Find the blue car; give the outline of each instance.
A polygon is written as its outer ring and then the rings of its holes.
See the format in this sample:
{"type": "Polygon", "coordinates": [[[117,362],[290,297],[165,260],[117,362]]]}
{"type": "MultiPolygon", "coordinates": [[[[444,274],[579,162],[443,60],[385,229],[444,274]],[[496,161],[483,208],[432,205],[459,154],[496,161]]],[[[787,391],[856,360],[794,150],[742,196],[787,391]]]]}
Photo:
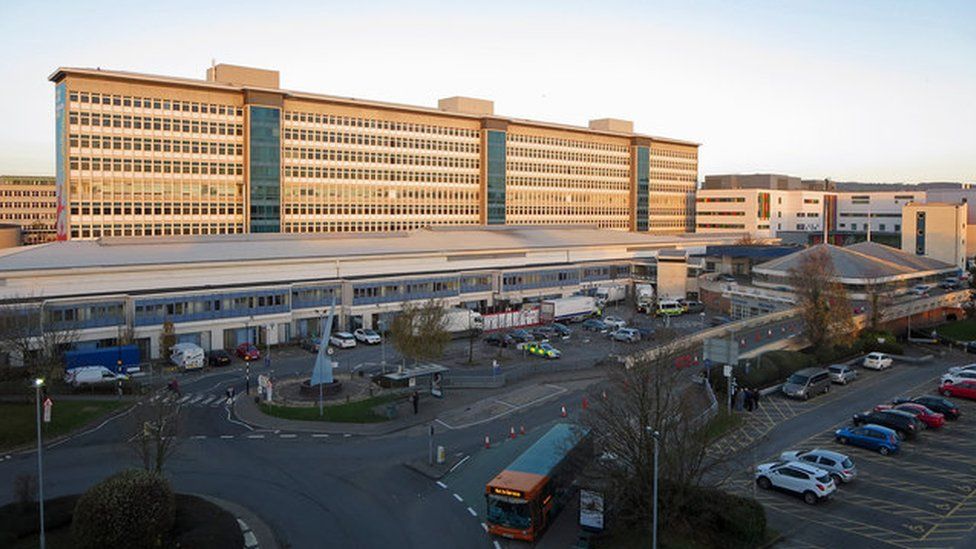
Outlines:
{"type": "Polygon", "coordinates": [[[605,333],[609,331],[609,325],[601,320],[597,319],[588,319],[582,324],[582,328],[587,331],[592,331],[596,332],[605,333]]]}
{"type": "Polygon", "coordinates": [[[843,427],[835,432],[835,439],[841,444],[857,446],[876,451],[883,455],[899,452],[900,442],[897,434],[893,429],[873,424],[843,427]]]}

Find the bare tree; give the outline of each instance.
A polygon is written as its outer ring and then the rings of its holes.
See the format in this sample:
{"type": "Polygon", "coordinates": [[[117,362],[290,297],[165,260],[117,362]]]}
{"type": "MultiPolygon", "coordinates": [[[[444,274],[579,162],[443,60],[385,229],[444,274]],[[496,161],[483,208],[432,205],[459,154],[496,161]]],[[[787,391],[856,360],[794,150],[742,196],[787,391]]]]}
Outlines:
{"type": "Polygon", "coordinates": [[[868,326],[871,331],[877,332],[882,330],[882,319],[884,311],[891,303],[891,293],[885,288],[883,283],[876,279],[870,279],[866,287],[868,320],[868,326]]]}
{"type": "Polygon", "coordinates": [[[161,473],[167,461],[177,450],[182,421],[181,408],[175,395],[159,396],[137,405],[133,413],[135,422],[133,435],[129,440],[130,447],[147,471],[161,473]]]}
{"type": "Polygon", "coordinates": [[[660,449],[659,480],[670,488],[659,492],[661,519],[664,523],[688,519],[675,515],[693,487],[718,484],[721,480],[718,464],[706,451],[712,441],[708,428],[712,415],[707,412],[707,401],[695,394],[706,389],[690,382],[690,376],[681,368],[690,358],[693,350],[684,344],[672,343],[659,348],[656,352],[623,364],[608,364],[608,385],[604,398],[597,399],[583,417],[583,423],[593,434],[603,457],[597,461],[595,473],[610,498],[609,505],[616,518],[628,524],[645,524],[650,519],[653,482],[653,431],[658,433],[660,449]]]}
{"type": "Polygon", "coordinates": [[[160,344],[161,348],[159,353],[164,361],[169,362],[172,347],[177,343],[174,325],[172,321],[167,318],[163,323],[160,344]]]}
{"type": "Polygon", "coordinates": [[[805,336],[815,349],[821,349],[831,346],[843,346],[851,344],[856,336],[852,315],[852,310],[845,289],[838,281],[832,258],[824,247],[813,249],[801,256],[798,265],[789,271],[790,281],[795,293],[796,302],[805,325],[805,336]]]}
{"type": "Polygon", "coordinates": [[[64,354],[78,338],[78,333],[72,320],[60,318],[45,318],[43,309],[39,304],[22,301],[0,305],[0,349],[12,358],[12,362],[18,361],[27,368],[31,376],[49,379],[60,377],[64,367],[64,354]]]}
{"type": "Polygon", "coordinates": [[[433,299],[423,304],[406,304],[403,309],[394,319],[390,327],[390,335],[393,345],[404,359],[409,359],[415,362],[422,360],[435,360],[440,358],[451,338],[451,334],[447,330],[445,324],[445,311],[441,304],[433,299]]]}

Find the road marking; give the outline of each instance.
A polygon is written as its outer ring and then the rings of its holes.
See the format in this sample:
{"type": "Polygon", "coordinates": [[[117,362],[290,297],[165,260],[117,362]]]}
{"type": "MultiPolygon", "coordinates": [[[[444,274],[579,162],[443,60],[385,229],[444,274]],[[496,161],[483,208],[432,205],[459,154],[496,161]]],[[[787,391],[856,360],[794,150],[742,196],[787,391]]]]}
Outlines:
{"type": "Polygon", "coordinates": [[[497,540],[493,542],[494,546],[495,549],[501,549],[501,546],[497,540]]]}
{"type": "Polygon", "coordinates": [[[252,439],[261,439],[265,438],[265,435],[261,434],[262,435],[248,435],[247,438],[252,439]]]}
{"type": "Polygon", "coordinates": [[[282,434],[281,433],[280,438],[295,438],[298,436],[295,434],[282,434]]]}
{"type": "Polygon", "coordinates": [[[469,506],[470,507],[467,507],[468,512],[474,517],[476,517],[478,516],[476,512],[469,506]]]}
{"type": "Polygon", "coordinates": [[[220,438],[223,439],[233,439],[234,437],[234,435],[221,435],[220,438]]]}
{"type": "Polygon", "coordinates": [[[457,501],[462,502],[463,502],[463,498],[459,495],[456,493],[454,493],[453,496],[457,501]]]}
{"type": "Polygon", "coordinates": [[[481,523],[482,528],[483,528],[487,533],[489,529],[486,523],[481,523]]]}
{"type": "Polygon", "coordinates": [[[352,437],[352,434],[348,433],[346,433],[342,435],[344,436],[342,437],[347,438],[352,437]]]}
{"type": "Polygon", "coordinates": [[[178,402],[181,404],[185,402],[191,398],[191,395],[187,395],[180,398],[178,402]]]}
{"type": "Polygon", "coordinates": [[[242,426],[246,428],[250,431],[254,431],[254,428],[249,425],[249,424],[236,420],[231,417],[232,411],[232,407],[228,406],[226,409],[227,415],[226,420],[234,424],[242,426]]]}
{"type": "Polygon", "coordinates": [[[437,480],[436,483],[439,487],[443,489],[447,489],[448,487],[446,484],[441,481],[437,480]]]}
{"type": "Polygon", "coordinates": [[[558,390],[555,392],[524,404],[518,406],[514,406],[510,409],[485,419],[479,420],[461,425],[453,426],[440,419],[434,420],[438,423],[451,430],[463,429],[490,422],[497,419],[511,414],[519,410],[522,410],[553,398],[561,394],[568,392],[566,388],[550,384],[543,385],[558,390]]]}
{"type": "MultiPolygon", "coordinates": [[[[208,395],[206,398],[201,401],[200,402],[201,405],[206,405],[210,403],[217,396],[213,395],[208,395]]],[[[193,404],[197,402],[201,397],[198,396],[191,400],[189,404],[193,404]]]]}
{"type": "Polygon", "coordinates": [[[504,405],[510,408],[514,409],[517,407],[514,405],[499,399],[494,399],[494,402],[504,405]]]}
{"type": "Polygon", "coordinates": [[[449,473],[452,472],[457,469],[460,465],[464,463],[469,459],[470,459],[470,455],[467,455],[456,464],[449,470],[449,473]]]}
{"type": "Polygon", "coordinates": [[[311,434],[312,438],[327,438],[331,435],[327,434],[311,434]]]}
{"type": "Polygon", "coordinates": [[[196,440],[206,439],[207,438],[206,435],[195,435],[190,437],[190,438],[196,440]]]}

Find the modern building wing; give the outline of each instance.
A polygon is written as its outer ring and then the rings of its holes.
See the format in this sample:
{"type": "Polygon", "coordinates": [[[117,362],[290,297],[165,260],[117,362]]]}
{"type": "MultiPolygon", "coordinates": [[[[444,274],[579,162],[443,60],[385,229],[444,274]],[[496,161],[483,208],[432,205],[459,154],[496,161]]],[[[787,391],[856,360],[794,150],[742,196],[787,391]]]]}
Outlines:
{"type": "Polygon", "coordinates": [[[16,224],[21,227],[24,244],[34,244],[52,241],[56,238],[55,224],[56,210],[55,178],[42,176],[13,176],[5,175],[0,177],[0,223],[16,224]]]}
{"type": "Polygon", "coordinates": [[[758,265],[753,268],[753,274],[775,279],[782,283],[788,281],[791,270],[800,266],[805,257],[825,250],[833,264],[837,281],[846,284],[860,284],[883,283],[913,279],[936,275],[947,275],[958,271],[957,267],[942,261],[906,253],[896,248],[873,242],[863,242],[844,247],[827,244],[819,244],[758,265]]]}
{"type": "Polygon", "coordinates": [[[594,224],[604,228],[668,234],[691,232],[698,148],[696,143],[635,133],[631,122],[613,119],[594,119],[585,127],[533,121],[495,115],[492,101],[460,97],[443,98],[436,109],[284,90],[279,87],[278,72],[217,64],[200,80],[81,68],[59,68],[49,79],[55,83],[56,171],[61,212],[59,234],[62,238],[259,233],[338,233],[398,231],[433,225],[517,225],[594,224]]]}

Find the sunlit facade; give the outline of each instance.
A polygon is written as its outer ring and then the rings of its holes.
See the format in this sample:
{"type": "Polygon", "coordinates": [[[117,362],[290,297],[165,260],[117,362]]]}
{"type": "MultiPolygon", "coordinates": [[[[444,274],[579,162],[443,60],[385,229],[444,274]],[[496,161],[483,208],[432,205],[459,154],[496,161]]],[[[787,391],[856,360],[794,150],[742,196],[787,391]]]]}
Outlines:
{"type": "Polygon", "coordinates": [[[55,178],[51,177],[35,176],[0,176],[0,224],[13,224],[21,226],[23,244],[38,244],[54,240],[56,235],[55,229],[56,207],[55,178]]]}
{"type": "Polygon", "coordinates": [[[202,81],[113,71],[61,68],[50,77],[56,89],[56,181],[63,213],[58,218],[58,238],[253,233],[349,233],[409,230],[432,225],[595,225],[601,228],[670,234],[692,232],[698,144],[636,134],[630,122],[613,119],[592,120],[586,128],[496,116],[491,101],[460,97],[442,99],[435,109],[280,90],[278,72],[216,64],[202,81]]]}

